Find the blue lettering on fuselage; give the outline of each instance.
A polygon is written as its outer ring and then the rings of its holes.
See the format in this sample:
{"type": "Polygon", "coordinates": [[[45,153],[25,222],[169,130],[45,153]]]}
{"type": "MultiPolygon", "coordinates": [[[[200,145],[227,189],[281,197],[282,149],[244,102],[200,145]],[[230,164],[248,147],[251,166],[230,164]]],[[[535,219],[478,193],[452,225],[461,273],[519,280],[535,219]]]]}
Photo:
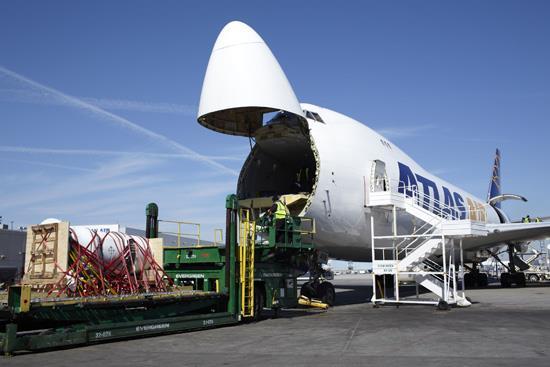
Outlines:
{"type": "Polygon", "coordinates": [[[424,199],[422,205],[424,209],[429,210],[436,214],[440,215],[443,213],[448,215],[452,218],[466,219],[467,214],[467,210],[464,203],[464,198],[457,192],[452,192],[446,187],[442,185],[444,207],[442,210],[439,205],[440,199],[440,193],[437,184],[431,180],[418,174],[414,174],[408,166],[398,161],[399,173],[400,177],[399,180],[398,192],[404,194],[408,197],[418,196],[418,183],[422,184],[422,187],[424,199]]]}
{"type": "Polygon", "coordinates": [[[423,205],[424,209],[430,210],[430,201],[432,197],[431,192],[432,190],[433,192],[434,203],[433,208],[433,212],[437,214],[439,211],[439,192],[436,183],[416,173],[417,181],[422,183],[424,196],[423,205]]]}
{"type": "Polygon", "coordinates": [[[400,178],[399,181],[398,193],[406,193],[406,197],[413,197],[413,192],[417,192],[418,186],[416,178],[414,174],[410,168],[406,165],[405,165],[400,162],[398,162],[400,178]]]}

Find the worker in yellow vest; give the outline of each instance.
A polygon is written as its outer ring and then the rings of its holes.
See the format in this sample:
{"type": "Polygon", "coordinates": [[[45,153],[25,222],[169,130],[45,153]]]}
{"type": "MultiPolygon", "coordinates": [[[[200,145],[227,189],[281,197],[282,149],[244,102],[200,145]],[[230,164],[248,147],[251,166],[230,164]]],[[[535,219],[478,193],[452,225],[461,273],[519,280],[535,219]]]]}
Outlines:
{"type": "Polygon", "coordinates": [[[286,218],[289,214],[289,211],[286,205],[281,200],[279,195],[275,195],[272,197],[273,203],[272,207],[268,210],[268,214],[273,216],[275,222],[276,236],[276,243],[285,243],[285,231],[284,233],[285,226],[285,222],[286,218]]]}

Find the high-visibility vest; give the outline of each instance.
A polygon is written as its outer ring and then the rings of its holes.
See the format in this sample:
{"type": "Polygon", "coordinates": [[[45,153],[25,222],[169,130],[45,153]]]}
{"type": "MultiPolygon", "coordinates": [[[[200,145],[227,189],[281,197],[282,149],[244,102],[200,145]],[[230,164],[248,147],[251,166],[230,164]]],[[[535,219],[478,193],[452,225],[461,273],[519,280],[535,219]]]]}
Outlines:
{"type": "Polygon", "coordinates": [[[284,219],[288,213],[288,210],[285,204],[279,200],[274,203],[277,205],[277,208],[274,214],[275,215],[275,219],[284,219]]]}

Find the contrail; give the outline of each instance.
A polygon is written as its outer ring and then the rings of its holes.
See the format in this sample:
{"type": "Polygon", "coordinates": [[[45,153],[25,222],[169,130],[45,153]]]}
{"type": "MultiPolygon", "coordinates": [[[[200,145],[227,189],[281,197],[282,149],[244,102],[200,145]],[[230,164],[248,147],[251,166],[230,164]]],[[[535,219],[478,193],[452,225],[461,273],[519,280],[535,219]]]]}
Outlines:
{"type": "Polygon", "coordinates": [[[5,161],[12,162],[27,164],[36,165],[47,167],[60,168],[64,169],[81,171],[86,172],[94,172],[94,170],[90,169],[73,166],[63,165],[45,162],[34,161],[24,160],[14,159],[4,158],[0,158],[1,161],[5,161]]]}
{"type": "MultiPolygon", "coordinates": [[[[119,110],[171,114],[176,114],[190,116],[196,116],[197,106],[157,102],[148,102],[131,100],[94,98],[88,97],[74,96],[82,101],[107,110],[119,110]]],[[[37,91],[28,90],[4,88],[0,90],[0,100],[7,101],[27,103],[37,104],[58,105],[65,106],[67,101],[61,100],[44,99],[49,97],[48,95],[37,91]]]]}
{"type": "Polygon", "coordinates": [[[162,143],[174,150],[180,153],[189,155],[191,159],[209,164],[211,166],[216,168],[221,171],[232,175],[237,176],[238,172],[197,152],[160,134],[156,133],[132,122],[127,119],[107,111],[94,105],[71,96],[52,88],[39,83],[14,72],[0,65],[0,73],[47,93],[48,93],[74,107],[88,111],[106,120],[113,122],[134,132],[144,135],[151,139],[162,143]]]}
{"type": "Polygon", "coordinates": [[[168,103],[155,103],[129,100],[109,99],[84,97],[80,99],[84,101],[105,109],[134,111],[147,112],[153,112],[175,114],[180,114],[190,116],[196,116],[196,114],[198,107],[194,106],[168,103]]]}
{"type": "MultiPolygon", "coordinates": [[[[173,158],[175,159],[180,158],[191,159],[194,157],[189,154],[169,153],[142,152],[101,150],[79,149],[63,149],[43,148],[39,148],[19,146],[0,146],[0,152],[12,153],[35,154],[47,154],[70,155],[83,155],[106,156],[129,156],[134,155],[145,156],[155,158],[173,158]]],[[[229,156],[204,156],[207,158],[215,161],[219,161],[223,160],[228,161],[242,161],[243,157],[229,156]]]]}

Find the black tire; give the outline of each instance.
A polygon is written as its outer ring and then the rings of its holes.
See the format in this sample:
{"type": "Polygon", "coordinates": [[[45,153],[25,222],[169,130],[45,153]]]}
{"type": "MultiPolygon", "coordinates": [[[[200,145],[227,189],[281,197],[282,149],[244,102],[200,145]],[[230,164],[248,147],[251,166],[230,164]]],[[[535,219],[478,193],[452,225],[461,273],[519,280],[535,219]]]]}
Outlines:
{"type": "Polygon", "coordinates": [[[264,287],[260,284],[255,284],[254,289],[254,313],[253,320],[256,321],[260,320],[262,315],[263,309],[265,305],[265,298],[264,287]]]}
{"type": "Polygon", "coordinates": [[[510,288],[512,284],[512,281],[510,273],[502,273],[500,278],[501,286],[504,288],[510,288]]]}
{"type": "Polygon", "coordinates": [[[301,287],[300,294],[308,298],[315,298],[317,293],[313,286],[311,282],[305,282],[301,287]]]}
{"type": "Polygon", "coordinates": [[[442,311],[449,311],[450,309],[449,304],[446,302],[442,300],[440,300],[437,306],[437,310],[442,311]]]}
{"type": "Polygon", "coordinates": [[[526,280],[525,273],[522,272],[518,272],[514,274],[514,281],[517,287],[525,287],[526,285],[526,280]]]}
{"type": "Polygon", "coordinates": [[[485,273],[479,273],[479,278],[478,283],[480,288],[483,288],[488,287],[488,275],[485,273]]]}
{"type": "Polygon", "coordinates": [[[334,286],[329,282],[323,282],[318,286],[317,291],[318,298],[324,303],[329,305],[330,307],[334,306],[336,298],[336,295],[334,286]]]}
{"type": "Polygon", "coordinates": [[[528,277],[528,280],[531,282],[539,282],[540,279],[539,279],[538,275],[534,274],[530,274],[528,277]]]}
{"type": "Polygon", "coordinates": [[[471,288],[475,288],[475,284],[474,275],[471,273],[465,273],[464,276],[464,282],[465,288],[469,289],[471,288]]]}

